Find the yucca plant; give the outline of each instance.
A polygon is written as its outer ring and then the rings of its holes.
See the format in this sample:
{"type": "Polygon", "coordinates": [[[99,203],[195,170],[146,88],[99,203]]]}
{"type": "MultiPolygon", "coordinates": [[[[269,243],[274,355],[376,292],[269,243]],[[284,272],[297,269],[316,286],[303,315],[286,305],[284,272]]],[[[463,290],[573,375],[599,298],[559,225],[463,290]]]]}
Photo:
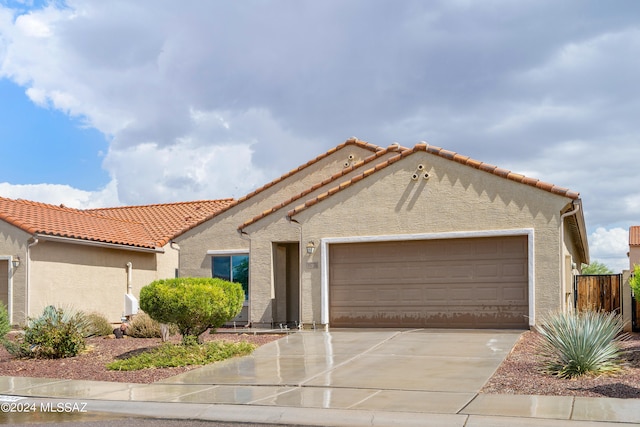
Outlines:
{"type": "Polygon", "coordinates": [[[622,351],[620,343],[626,336],[622,334],[623,328],[622,317],[614,313],[608,313],[596,311],[581,311],[574,313],[560,313],[552,315],[540,323],[539,329],[542,339],[540,351],[543,357],[544,369],[548,373],[564,378],[571,378],[587,374],[595,374],[610,373],[621,369],[622,359],[622,351]]]}

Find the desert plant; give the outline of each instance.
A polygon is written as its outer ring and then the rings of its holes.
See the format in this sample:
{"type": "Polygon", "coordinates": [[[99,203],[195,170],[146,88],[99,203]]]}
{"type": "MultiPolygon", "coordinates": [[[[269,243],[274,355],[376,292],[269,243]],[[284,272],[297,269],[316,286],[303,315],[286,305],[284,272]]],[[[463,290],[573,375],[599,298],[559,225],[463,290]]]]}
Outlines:
{"type": "Polygon", "coordinates": [[[234,317],[240,312],[244,299],[244,292],[241,285],[216,278],[178,278],[156,281],[142,288],[140,292],[140,307],[152,318],[158,322],[177,325],[184,345],[199,342],[199,336],[209,328],[216,329],[234,317]]]}
{"type": "MultiPolygon", "coordinates": [[[[147,313],[141,311],[133,317],[126,331],[127,335],[136,338],[162,338],[161,324],[157,321],[151,318],[147,313]]],[[[175,335],[178,331],[176,325],[169,325],[169,335],[175,335]]]]}
{"type": "Polygon", "coordinates": [[[59,358],[75,356],[86,347],[85,336],[90,331],[89,324],[84,313],[48,306],[44,310],[42,315],[35,319],[30,319],[24,330],[24,336],[8,349],[13,355],[46,358],[59,358]]]}
{"type": "Polygon", "coordinates": [[[106,336],[111,334],[113,330],[113,325],[109,322],[105,316],[97,312],[93,312],[86,315],[87,323],[88,323],[87,328],[86,336],[106,336]]]}
{"type": "Polygon", "coordinates": [[[574,313],[560,313],[552,315],[542,321],[539,325],[539,331],[542,337],[540,352],[543,357],[544,368],[546,372],[564,378],[571,378],[586,374],[597,374],[618,371],[621,366],[621,351],[620,341],[624,339],[622,318],[618,314],[587,310],[574,313]]]}

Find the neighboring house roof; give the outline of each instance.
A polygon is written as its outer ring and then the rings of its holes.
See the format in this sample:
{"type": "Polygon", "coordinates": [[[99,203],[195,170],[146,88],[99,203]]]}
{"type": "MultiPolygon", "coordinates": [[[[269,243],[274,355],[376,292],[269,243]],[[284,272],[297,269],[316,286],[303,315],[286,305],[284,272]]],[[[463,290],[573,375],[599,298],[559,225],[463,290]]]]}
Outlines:
{"type": "Polygon", "coordinates": [[[153,239],[157,246],[163,246],[173,238],[180,234],[205,218],[215,215],[234,203],[234,199],[209,200],[138,206],[126,206],[122,207],[93,209],[84,211],[107,217],[131,222],[135,222],[143,224],[153,239]]]}
{"type": "Polygon", "coordinates": [[[123,221],[81,211],[81,210],[24,200],[14,200],[0,197],[0,218],[30,234],[115,244],[146,248],[155,248],[155,243],[150,234],[142,224],[134,222],[123,221]]]}
{"type": "Polygon", "coordinates": [[[77,242],[95,242],[140,248],[153,249],[163,246],[172,238],[197,219],[231,203],[231,199],[146,206],[88,210],[82,210],[19,199],[15,200],[0,197],[0,219],[5,221],[39,238],[58,238],[75,240],[77,242]]]}
{"type": "Polygon", "coordinates": [[[425,143],[419,143],[414,148],[403,151],[398,155],[381,162],[357,175],[322,194],[305,202],[305,203],[289,211],[286,216],[291,217],[340,191],[345,189],[366,177],[371,175],[406,157],[419,151],[424,151],[474,168],[507,179],[538,188],[554,194],[560,195],[574,200],[579,199],[579,193],[573,192],[566,188],[556,186],[552,184],[509,171],[490,164],[479,161],[435,146],[431,146],[425,143]]]}
{"type": "Polygon", "coordinates": [[[640,226],[631,226],[629,230],[629,246],[640,246],[640,226]]]}

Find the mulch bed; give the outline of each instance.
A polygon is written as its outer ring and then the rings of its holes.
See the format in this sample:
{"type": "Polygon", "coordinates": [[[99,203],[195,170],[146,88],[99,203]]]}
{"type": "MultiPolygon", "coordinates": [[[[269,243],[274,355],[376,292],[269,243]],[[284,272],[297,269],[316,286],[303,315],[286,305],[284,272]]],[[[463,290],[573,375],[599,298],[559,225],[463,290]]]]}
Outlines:
{"type": "Polygon", "coordinates": [[[513,394],[600,397],[627,398],[640,398],[640,334],[636,333],[630,335],[629,340],[625,341],[623,345],[625,350],[625,367],[619,372],[614,374],[594,376],[585,376],[575,379],[564,379],[542,373],[540,369],[541,358],[537,353],[536,345],[539,335],[532,331],[526,331],[510,354],[480,392],[495,394],[513,394]]]}
{"type": "MultiPolygon", "coordinates": [[[[149,384],[200,367],[192,366],[169,368],[157,368],[132,371],[114,371],[106,369],[106,364],[114,360],[143,351],[152,349],[163,344],[159,338],[134,338],[112,339],[99,337],[87,339],[88,350],[76,357],[60,359],[16,359],[0,346],[0,376],[18,376],[44,378],[103,381],[149,384]]],[[[212,334],[204,333],[201,338],[205,341],[222,340],[233,342],[246,341],[259,346],[280,338],[283,335],[272,335],[234,334],[224,333],[212,334]]],[[[180,337],[171,337],[171,342],[179,343],[180,337]]]]}

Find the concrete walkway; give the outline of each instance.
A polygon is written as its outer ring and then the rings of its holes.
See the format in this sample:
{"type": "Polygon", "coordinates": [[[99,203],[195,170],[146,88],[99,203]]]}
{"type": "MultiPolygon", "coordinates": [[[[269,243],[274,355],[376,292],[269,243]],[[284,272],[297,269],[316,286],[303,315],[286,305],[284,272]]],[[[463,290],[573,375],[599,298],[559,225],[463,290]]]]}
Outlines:
{"type": "Polygon", "coordinates": [[[640,400],[622,399],[478,394],[479,389],[490,377],[521,335],[518,331],[421,330],[333,330],[329,332],[299,332],[262,346],[250,356],[234,359],[197,369],[154,384],[137,384],[10,377],[0,377],[0,406],[5,409],[32,402],[35,409],[49,410],[62,402],[62,408],[84,405],[85,413],[99,412],[150,417],[324,426],[374,425],[495,426],[529,425],[536,426],[640,425],[640,400]]]}

